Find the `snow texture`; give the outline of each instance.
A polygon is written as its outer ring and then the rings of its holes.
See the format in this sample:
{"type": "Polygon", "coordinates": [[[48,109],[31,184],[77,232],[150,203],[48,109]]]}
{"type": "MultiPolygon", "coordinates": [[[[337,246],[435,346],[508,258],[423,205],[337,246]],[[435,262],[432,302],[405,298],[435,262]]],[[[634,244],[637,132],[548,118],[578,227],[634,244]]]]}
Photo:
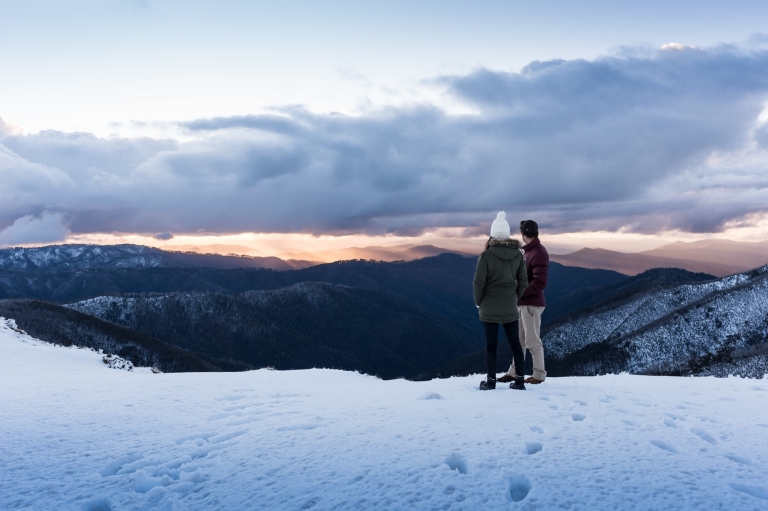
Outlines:
{"type": "Polygon", "coordinates": [[[110,370],[96,351],[48,345],[13,329],[10,321],[0,321],[0,439],[0,509],[69,510],[238,510],[421,509],[612,510],[717,509],[768,510],[768,416],[768,380],[661,377],[622,375],[549,379],[521,393],[502,386],[488,393],[477,390],[480,376],[423,382],[385,381],[355,373],[327,370],[157,374],[110,370]]]}

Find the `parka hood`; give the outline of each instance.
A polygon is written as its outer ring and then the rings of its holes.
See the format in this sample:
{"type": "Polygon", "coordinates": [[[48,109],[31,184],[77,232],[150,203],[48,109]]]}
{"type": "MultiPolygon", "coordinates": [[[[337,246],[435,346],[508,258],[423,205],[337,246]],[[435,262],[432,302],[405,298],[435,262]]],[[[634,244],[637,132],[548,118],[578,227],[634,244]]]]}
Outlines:
{"type": "Polygon", "coordinates": [[[501,259],[508,260],[514,259],[516,257],[522,257],[520,251],[522,244],[517,240],[509,238],[503,240],[495,239],[495,238],[490,241],[489,251],[495,256],[501,259]]]}

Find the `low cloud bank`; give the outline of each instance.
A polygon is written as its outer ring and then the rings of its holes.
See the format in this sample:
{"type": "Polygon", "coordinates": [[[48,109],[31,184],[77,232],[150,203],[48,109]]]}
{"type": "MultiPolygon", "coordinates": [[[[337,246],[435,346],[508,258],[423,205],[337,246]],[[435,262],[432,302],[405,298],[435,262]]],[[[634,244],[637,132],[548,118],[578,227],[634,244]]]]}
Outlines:
{"type": "Polygon", "coordinates": [[[28,136],[0,129],[0,243],[9,243],[23,227],[32,235],[45,218],[56,218],[74,233],[122,231],[147,233],[266,232],[413,234],[438,227],[461,226],[483,231],[497,210],[505,209],[511,218],[536,218],[548,232],[615,230],[652,233],[674,228],[692,232],[717,232],[726,224],[768,210],[768,136],[763,113],[768,97],[768,50],[729,47],[702,49],[679,45],[651,53],[568,61],[534,62],[516,74],[482,69],[467,75],[434,78],[457,100],[473,106],[477,115],[451,115],[432,105],[386,109],[358,117],[314,114],[298,108],[282,109],[275,114],[202,119],[180,125],[198,138],[190,142],[149,139],[100,139],[89,134],[46,131],[28,136]]]}

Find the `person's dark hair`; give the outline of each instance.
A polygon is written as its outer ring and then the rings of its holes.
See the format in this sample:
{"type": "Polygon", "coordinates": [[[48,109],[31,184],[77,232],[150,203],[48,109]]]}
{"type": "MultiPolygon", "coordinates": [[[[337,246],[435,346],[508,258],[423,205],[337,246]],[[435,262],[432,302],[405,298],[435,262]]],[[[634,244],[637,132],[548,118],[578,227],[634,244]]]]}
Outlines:
{"type": "Polygon", "coordinates": [[[488,250],[490,247],[490,243],[493,239],[493,237],[489,237],[489,238],[486,242],[484,248],[484,250],[488,250]]]}
{"type": "Polygon", "coordinates": [[[534,238],[538,237],[539,233],[538,225],[535,221],[531,220],[525,220],[520,222],[520,232],[524,235],[529,238],[534,238]]]}

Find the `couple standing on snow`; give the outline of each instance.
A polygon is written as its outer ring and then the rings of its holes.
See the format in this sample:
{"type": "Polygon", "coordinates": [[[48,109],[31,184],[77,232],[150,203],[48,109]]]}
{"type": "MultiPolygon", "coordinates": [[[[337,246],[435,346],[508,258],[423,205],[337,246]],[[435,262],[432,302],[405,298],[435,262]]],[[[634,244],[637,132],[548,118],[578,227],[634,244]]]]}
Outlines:
{"type": "Polygon", "coordinates": [[[544,292],[547,282],[549,259],[547,251],[540,242],[537,222],[530,220],[520,222],[520,229],[525,245],[510,237],[510,229],[505,212],[499,212],[491,227],[490,237],[478,261],[473,284],[474,298],[485,331],[486,349],[487,379],[480,384],[481,391],[495,389],[497,382],[509,382],[512,389],[525,390],[525,383],[540,384],[546,379],[543,348],[540,336],[541,316],[545,306],[544,292]],[[503,327],[513,353],[513,362],[507,373],[496,380],[497,345],[499,325],[503,327]],[[526,349],[530,351],[533,359],[533,375],[524,380],[524,366],[526,349]]]}

